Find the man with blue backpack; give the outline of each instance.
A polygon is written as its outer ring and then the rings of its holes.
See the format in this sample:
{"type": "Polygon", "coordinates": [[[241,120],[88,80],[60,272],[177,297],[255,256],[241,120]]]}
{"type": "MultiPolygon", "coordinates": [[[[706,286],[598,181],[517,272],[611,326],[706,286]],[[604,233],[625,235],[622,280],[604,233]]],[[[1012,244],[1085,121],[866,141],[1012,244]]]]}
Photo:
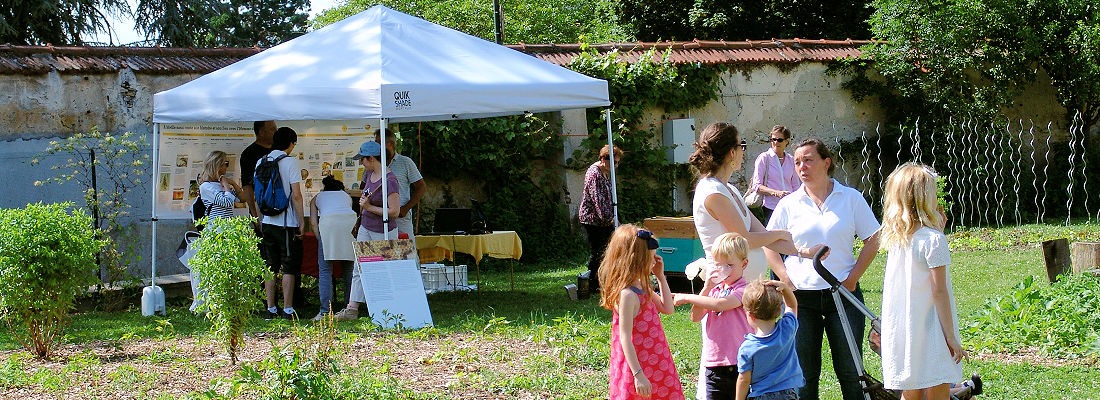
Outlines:
{"type": "Polygon", "coordinates": [[[256,205],[262,215],[261,226],[262,235],[261,254],[274,275],[282,274],[283,307],[281,311],[276,305],[276,280],[265,279],[266,304],[269,320],[280,317],[290,319],[298,318],[293,306],[295,280],[300,271],[303,250],[301,230],[304,225],[304,212],[301,185],[302,177],[298,159],[291,155],[297,140],[296,132],[288,127],[277,128],[274,135],[271,152],[257,161],[253,183],[253,189],[256,205]]]}

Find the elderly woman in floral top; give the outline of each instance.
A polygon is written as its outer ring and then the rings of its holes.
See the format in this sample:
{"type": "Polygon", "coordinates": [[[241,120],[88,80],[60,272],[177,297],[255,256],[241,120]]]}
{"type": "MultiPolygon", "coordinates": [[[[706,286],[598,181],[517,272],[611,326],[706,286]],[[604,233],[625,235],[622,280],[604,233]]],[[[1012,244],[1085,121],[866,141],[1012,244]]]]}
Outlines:
{"type": "MultiPolygon", "coordinates": [[[[586,231],[590,248],[590,257],[588,263],[590,282],[589,290],[596,293],[599,289],[598,270],[611,235],[615,228],[610,175],[610,163],[612,150],[611,146],[606,145],[599,151],[599,159],[586,170],[581,202],[578,213],[579,220],[586,231]]],[[[622,157],[623,151],[617,147],[613,149],[616,165],[622,157]]]]}

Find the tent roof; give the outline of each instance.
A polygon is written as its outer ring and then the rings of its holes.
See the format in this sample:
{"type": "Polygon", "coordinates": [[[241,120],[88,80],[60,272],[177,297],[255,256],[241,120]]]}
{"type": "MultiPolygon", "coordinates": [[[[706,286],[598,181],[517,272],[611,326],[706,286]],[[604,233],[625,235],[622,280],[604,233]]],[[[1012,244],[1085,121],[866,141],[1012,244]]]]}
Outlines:
{"type": "Polygon", "coordinates": [[[283,120],[337,120],[387,118],[395,122],[474,118],[610,105],[607,82],[580,74],[508,48],[378,5],[349,18],[274,47],[173,89],[154,95],[154,123],[283,120]]]}

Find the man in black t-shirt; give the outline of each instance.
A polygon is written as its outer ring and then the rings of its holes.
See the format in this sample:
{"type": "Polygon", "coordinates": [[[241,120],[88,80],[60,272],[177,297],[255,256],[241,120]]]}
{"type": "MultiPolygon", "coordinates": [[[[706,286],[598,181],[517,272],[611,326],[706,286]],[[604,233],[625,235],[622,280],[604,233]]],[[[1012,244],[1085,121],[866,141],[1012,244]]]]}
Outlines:
{"type": "Polygon", "coordinates": [[[273,140],[274,134],[277,128],[274,121],[269,120],[267,121],[258,121],[254,122],[254,130],[256,137],[255,141],[247,147],[241,154],[240,159],[240,163],[242,190],[242,198],[246,203],[248,207],[250,215],[258,221],[260,214],[254,198],[253,185],[254,172],[259,159],[267,155],[272,149],[273,140]]]}

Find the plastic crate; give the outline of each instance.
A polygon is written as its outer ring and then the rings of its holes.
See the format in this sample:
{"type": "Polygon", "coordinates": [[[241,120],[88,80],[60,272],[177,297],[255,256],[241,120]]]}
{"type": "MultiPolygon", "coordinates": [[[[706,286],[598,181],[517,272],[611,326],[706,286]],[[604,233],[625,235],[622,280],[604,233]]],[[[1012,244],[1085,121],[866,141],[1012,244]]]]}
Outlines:
{"type": "Polygon", "coordinates": [[[446,281],[444,277],[444,266],[439,264],[423,264],[420,268],[421,275],[425,291],[429,293],[439,291],[446,285],[446,281]]]}
{"type": "Polygon", "coordinates": [[[453,290],[468,287],[468,270],[466,265],[457,265],[455,266],[445,266],[443,274],[444,284],[447,288],[447,290],[453,290]]]}

